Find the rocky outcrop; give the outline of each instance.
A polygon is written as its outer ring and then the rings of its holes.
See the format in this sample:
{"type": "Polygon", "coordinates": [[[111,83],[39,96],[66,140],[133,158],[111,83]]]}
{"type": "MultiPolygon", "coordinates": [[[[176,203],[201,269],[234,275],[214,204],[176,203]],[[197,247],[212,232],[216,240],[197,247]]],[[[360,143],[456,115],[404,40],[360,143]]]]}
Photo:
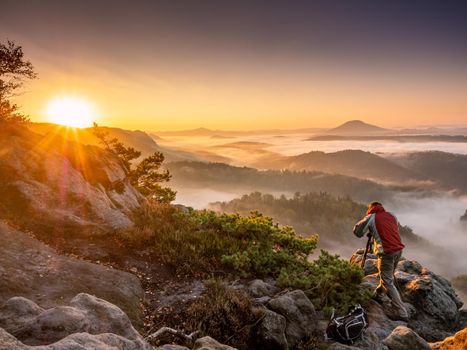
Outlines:
{"type": "Polygon", "coordinates": [[[460,327],[460,313],[459,311],[463,304],[448,280],[422,267],[417,262],[405,260],[400,262],[395,273],[396,279],[401,289],[403,299],[413,305],[415,309],[415,313],[411,318],[409,326],[425,339],[431,341],[440,340],[450,335],[454,331],[460,327]]]}
{"type": "MultiPolygon", "coordinates": [[[[464,327],[460,309],[463,304],[448,280],[428,270],[415,261],[402,259],[396,268],[395,277],[410,316],[408,326],[424,339],[428,341],[437,341],[445,338],[460,328],[464,327]]],[[[369,306],[370,329],[373,324],[377,326],[373,329],[380,339],[384,339],[395,326],[402,325],[387,318],[390,308],[382,307],[374,303],[369,306]]],[[[379,279],[377,274],[369,274],[364,277],[363,283],[369,290],[373,291],[377,285],[379,279]]],[[[359,249],[350,260],[358,265],[361,261],[363,251],[359,249]]],[[[376,257],[369,254],[367,265],[376,265],[376,257]]],[[[365,269],[368,274],[372,269],[365,269]]]]}
{"type": "Polygon", "coordinates": [[[431,348],[427,342],[416,333],[412,330],[404,326],[397,326],[391,333],[383,342],[390,350],[404,350],[408,349],[415,350],[431,350],[431,348]]]}
{"type": "MultiPolygon", "coordinates": [[[[310,337],[315,329],[317,321],[317,315],[314,307],[311,302],[301,290],[294,290],[276,297],[271,298],[266,295],[260,298],[266,298],[264,303],[261,307],[263,308],[263,316],[256,330],[257,340],[258,346],[262,348],[275,349],[292,349],[301,341],[310,337]]],[[[276,289],[272,285],[268,286],[266,282],[256,280],[249,284],[248,289],[251,290],[253,285],[255,291],[263,291],[264,293],[256,292],[253,294],[260,297],[263,293],[271,295],[272,291],[276,292],[276,289]]]]}
{"type": "Polygon", "coordinates": [[[2,311],[4,315],[15,314],[14,320],[20,322],[22,317],[37,316],[42,310],[35,303],[47,308],[59,305],[67,305],[75,295],[83,292],[95,295],[117,305],[129,315],[134,324],[139,325],[141,321],[140,308],[140,302],[144,294],[138,278],[131,274],[69,257],[58,255],[54,250],[25,233],[13,229],[5,224],[0,223],[0,304],[6,303],[8,299],[16,296],[23,297],[34,301],[34,303],[18,299],[8,301],[6,309],[2,311]]]}
{"type": "Polygon", "coordinates": [[[196,341],[194,345],[193,350],[235,350],[237,349],[220,343],[218,342],[214,339],[208,336],[206,336],[196,340],[196,341]]]}
{"type": "Polygon", "coordinates": [[[190,350],[189,348],[184,346],[173,344],[166,344],[162,346],[161,346],[155,349],[160,350],[190,350]]]}
{"type": "Polygon", "coordinates": [[[67,141],[58,136],[41,136],[24,129],[20,135],[3,133],[0,138],[0,196],[2,200],[0,204],[0,214],[19,221],[25,225],[39,229],[62,233],[78,228],[83,232],[96,234],[111,229],[121,229],[131,226],[130,211],[139,206],[143,199],[125,178],[125,173],[117,158],[97,147],[80,144],[78,139],[74,142],[67,141]]]}
{"type": "Polygon", "coordinates": [[[282,316],[286,319],[286,325],[285,334],[289,347],[292,348],[299,343],[299,341],[310,336],[315,328],[316,316],[315,308],[311,302],[301,290],[295,290],[270,300],[268,306],[271,310],[282,316]]]}
{"type": "Polygon", "coordinates": [[[247,288],[250,295],[255,298],[270,297],[272,296],[280,290],[275,286],[260,279],[255,279],[249,283],[247,288]]]}
{"type": "Polygon", "coordinates": [[[0,349],[26,349],[49,350],[84,349],[92,349],[151,350],[152,348],[133,327],[127,315],[119,307],[88,294],[82,293],[72,299],[69,306],[59,306],[48,309],[44,309],[26,298],[16,297],[9,300],[0,310],[0,349]]]}
{"type": "Polygon", "coordinates": [[[288,350],[288,344],[287,339],[285,334],[286,328],[286,321],[285,317],[274,312],[270,310],[265,310],[263,318],[258,328],[257,333],[258,338],[261,345],[268,349],[275,350],[288,350]]]}

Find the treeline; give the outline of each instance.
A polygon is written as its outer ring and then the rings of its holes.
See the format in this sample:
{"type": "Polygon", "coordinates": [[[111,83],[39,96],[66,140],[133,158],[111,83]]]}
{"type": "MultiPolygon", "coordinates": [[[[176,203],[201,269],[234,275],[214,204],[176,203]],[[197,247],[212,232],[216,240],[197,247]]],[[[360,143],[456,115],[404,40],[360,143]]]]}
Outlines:
{"type": "Polygon", "coordinates": [[[300,192],[304,193],[313,192],[325,192],[339,196],[348,196],[358,201],[367,202],[378,198],[386,201],[392,198],[397,194],[403,192],[415,192],[421,189],[407,186],[402,187],[386,186],[370,181],[342,175],[324,173],[316,171],[287,171],[273,170],[261,171],[253,168],[232,166],[221,163],[209,163],[186,161],[168,163],[172,176],[172,183],[178,187],[193,187],[230,190],[240,190],[244,192],[260,191],[267,192],[300,192]]]}

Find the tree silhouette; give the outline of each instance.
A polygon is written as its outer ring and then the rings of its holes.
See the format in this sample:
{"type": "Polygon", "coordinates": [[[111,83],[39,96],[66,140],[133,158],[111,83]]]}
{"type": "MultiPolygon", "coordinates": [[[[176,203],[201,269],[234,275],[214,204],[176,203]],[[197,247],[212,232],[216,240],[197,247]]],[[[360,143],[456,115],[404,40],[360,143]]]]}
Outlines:
{"type": "Polygon", "coordinates": [[[127,177],[132,185],[143,195],[150,199],[165,203],[169,203],[175,199],[176,192],[169,188],[160,186],[162,182],[168,182],[171,176],[168,170],[161,171],[161,167],[165,159],[161,152],[156,152],[152,155],[144,159],[134,168],[131,162],[141,157],[141,152],[131,147],[126,146],[116,138],[110,139],[108,131],[98,126],[98,124],[94,122],[93,133],[99,140],[102,146],[108,151],[116,155],[125,171],[127,177]]]}
{"type": "Polygon", "coordinates": [[[0,43],[0,123],[20,124],[29,121],[28,117],[20,113],[18,105],[11,102],[11,98],[19,93],[19,90],[23,85],[26,79],[35,79],[37,76],[30,61],[25,59],[22,47],[17,45],[13,41],[9,41],[5,44],[0,43]]]}

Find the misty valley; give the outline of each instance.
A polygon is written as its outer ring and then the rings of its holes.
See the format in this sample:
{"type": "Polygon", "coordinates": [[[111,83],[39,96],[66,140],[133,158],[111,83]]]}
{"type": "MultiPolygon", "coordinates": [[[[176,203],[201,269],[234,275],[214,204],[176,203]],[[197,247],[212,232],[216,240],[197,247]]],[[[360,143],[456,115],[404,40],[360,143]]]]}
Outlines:
{"type": "Polygon", "coordinates": [[[314,0],[277,1],[43,0],[1,0],[0,5],[0,350],[467,350],[467,50],[467,1],[346,1],[314,0]]]}

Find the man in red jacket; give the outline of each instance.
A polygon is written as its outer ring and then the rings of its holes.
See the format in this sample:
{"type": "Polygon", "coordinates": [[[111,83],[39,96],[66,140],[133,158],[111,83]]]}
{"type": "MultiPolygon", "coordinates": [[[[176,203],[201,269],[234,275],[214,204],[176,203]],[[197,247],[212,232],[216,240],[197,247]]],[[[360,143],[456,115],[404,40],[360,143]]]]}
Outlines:
{"type": "Polygon", "coordinates": [[[354,226],[353,233],[358,237],[362,237],[367,233],[372,234],[374,251],[378,258],[378,269],[380,278],[380,282],[376,290],[376,299],[380,301],[384,292],[389,296],[397,314],[394,317],[401,320],[408,320],[408,314],[402,301],[399,293],[394,284],[394,271],[401,257],[404,246],[401,241],[399,231],[397,218],[392,214],[386,211],[380,202],[373,202],[368,205],[367,215],[354,226]]]}

